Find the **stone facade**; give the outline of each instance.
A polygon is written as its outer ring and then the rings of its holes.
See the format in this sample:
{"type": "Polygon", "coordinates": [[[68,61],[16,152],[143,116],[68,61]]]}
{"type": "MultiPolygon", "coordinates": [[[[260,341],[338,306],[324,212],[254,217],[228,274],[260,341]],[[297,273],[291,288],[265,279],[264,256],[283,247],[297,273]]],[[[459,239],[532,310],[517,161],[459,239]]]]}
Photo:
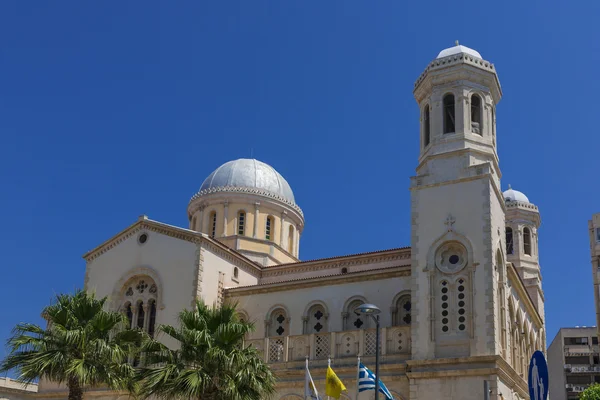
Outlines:
{"type": "MultiPolygon", "coordinates": [[[[482,399],[485,380],[490,385],[490,399],[527,399],[526,366],[532,351],[545,348],[543,295],[537,249],[538,210],[521,192],[501,192],[501,173],[496,150],[495,107],[503,95],[494,66],[472,49],[460,46],[442,51],[417,80],[414,92],[419,108],[421,145],[415,176],[411,178],[411,247],[299,262],[299,245],[305,219],[284,179],[264,163],[243,159],[225,164],[210,175],[188,205],[189,228],[174,227],[142,216],[135,223],[85,255],[86,263],[85,288],[101,296],[110,296],[110,307],[127,313],[133,326],[152,331],[157,324],[175,324],[178,312],[200,298],[209,303],[238,302],[240,315],[255,323],[257,329],[246,341],[257,348],[279,377],[276,399],[304,398],[304,364],[307,356],[317,388],[323,391],[327,359],[349,390],[343,398],[355,397],[357,355],[369,368],[375,369],[376,334],[373,322],[353,312],[361,303],[375,303],[381,310],[381,378],[397,399],[482,399]],[[252,172],[238,170],[240,165],[253,166],[252,172]]],[[[63,389],[42,381],[37,397],[56,397],[63,389]]],[[[85,396],[114,399],[124,395],[91,390],[85,396]]],[[[370,398],[374,393],[364,392],[358,400],[370,398]]]]}

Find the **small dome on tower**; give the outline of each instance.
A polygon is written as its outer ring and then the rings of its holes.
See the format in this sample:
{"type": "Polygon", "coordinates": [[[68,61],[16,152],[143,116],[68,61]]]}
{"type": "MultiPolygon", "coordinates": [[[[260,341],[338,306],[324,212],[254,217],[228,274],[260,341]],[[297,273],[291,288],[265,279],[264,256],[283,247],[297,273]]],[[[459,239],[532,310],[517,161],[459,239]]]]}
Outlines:
{"type": "Polygon", "coordinates": [[[479,52],[473,49],[469,48],[465,46],[459,45],[457,40],[456,46],[445,49],[440,52],[436,58],[438,59],[462,53],[470,55],[478,58],[483,59],[479,52]]]}
{"type": "Polygon", "coordinates": [[[274,168],[267,164],[254,159],[238,159],[223,164],[210,174],[204,181],[200,188],[200,193],[220,191],[226,188],[248,188],[268,192],[289,202],[295,204],[295,200],[293,192],[289,184],[274,168]]]}
{"type": "Polygon", "coordinates": [[[515,201],[530,203],[530,202],[527,196],[521,192],[513,189],[512,189],[509,184],[509,189],[503,192],[503,193],[506,202],[515,201]]]}

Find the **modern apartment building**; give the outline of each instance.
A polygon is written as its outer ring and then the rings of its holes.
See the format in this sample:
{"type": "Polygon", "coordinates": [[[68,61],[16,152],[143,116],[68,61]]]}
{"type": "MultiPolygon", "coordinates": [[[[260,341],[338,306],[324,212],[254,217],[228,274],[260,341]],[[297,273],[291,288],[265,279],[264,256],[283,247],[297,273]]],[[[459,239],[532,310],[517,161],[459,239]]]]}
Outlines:
{"type": "Polygon", "coordinates": [[[590,327],[561,328],[553,340],[548,350],[549,386],[550,391],[549,397],[553,400],[577,399],[583,390],[593,383],[600,383],[600,358],[597,331],[596,326],[590,327]]]}

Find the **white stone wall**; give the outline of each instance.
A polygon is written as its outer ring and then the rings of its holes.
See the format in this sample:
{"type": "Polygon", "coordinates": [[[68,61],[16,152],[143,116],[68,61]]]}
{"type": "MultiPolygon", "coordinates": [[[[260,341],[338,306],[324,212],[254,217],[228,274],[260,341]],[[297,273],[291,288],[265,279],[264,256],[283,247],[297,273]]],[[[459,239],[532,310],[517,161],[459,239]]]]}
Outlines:
{"type": "Polygon", "coordinates": [[[93,260],[88,262],[86,276],[86,290],[96,293],[98,297],[110,296],[110,305],[115,308],[121,304],[119,297],[124,283],[131,277],[149,275],[155,280],[158,287],[158,306],[156,324],[177,324],[177,315],[182,309],[191,307],[194,297],[194,285],[196,281],[196,272],[198,245],[194,243],[155,232],[140,230],[93,260]],[[147,242],[141,246],[138,242],[138,236],[145,232],[148,236],[147,242]]]}

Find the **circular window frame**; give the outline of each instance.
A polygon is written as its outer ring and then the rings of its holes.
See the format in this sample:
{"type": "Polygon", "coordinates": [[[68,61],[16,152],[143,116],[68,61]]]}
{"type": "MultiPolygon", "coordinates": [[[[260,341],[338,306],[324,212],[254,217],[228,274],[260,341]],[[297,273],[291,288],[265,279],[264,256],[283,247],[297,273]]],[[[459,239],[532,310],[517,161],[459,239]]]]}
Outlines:
{"type": "Polygon", "coordinates": [[[143,232],[139,234],[137,238],[137,241],[140,246],[142,246],[148,243],[149,238],[149,234],[147,232],[143,232]]]}
{"type": "Polygon", "coordinates": [[[436,253],[435,262],[437,268],[442,272],[446,274],[455,274],[460,272],[466,267],[468,260],[466,248],[460,242],[448,242],[439,247],[436,253]],[[456,257],[458,257],[458,261],[454,262],[456,257]],[[453,262],[449,261],[452,259],[453,262]]]}

